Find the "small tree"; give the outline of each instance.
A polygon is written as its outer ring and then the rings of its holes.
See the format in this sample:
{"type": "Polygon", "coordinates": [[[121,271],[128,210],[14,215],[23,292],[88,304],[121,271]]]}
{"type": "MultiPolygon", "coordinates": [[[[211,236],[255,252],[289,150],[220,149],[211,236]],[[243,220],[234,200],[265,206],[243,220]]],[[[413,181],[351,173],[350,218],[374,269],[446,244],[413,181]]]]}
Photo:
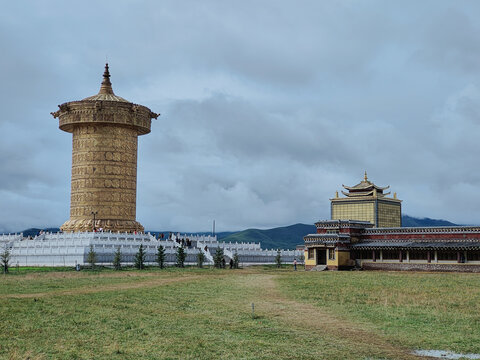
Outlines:
{"type": "Polygon", "coordinates": [[[239,267],[239,257],[237,252],[235,252],[233,258],[233,267],[234,269],[238,269],[239,267]]]}
{"type": "Polygon", "coordinates": [[[121,251],[119,246],[114,254],[113,265],[115,270],[120,270],[121,268],[121,251]]]}
{"type": "Polygon", "coordinates": [[[184,268],[184,264],[186,257],[186,255],[183,246],[180,246],[177,251],[176,256],[176,266],[182,268],[184,268]]]}
{"type": "Polygon", "coordinates": [[[303,254],[299,256],[299,260],[300,264],[304,264],[304,255],[303,254]]]}
{"type": "Polygon", "coordinates": [[[143,244],[141,244],[137,253],[135,256],[135,267],[140,270],[142,270],[145,268],[145,264],[146,254],[143,247],[143,244]]]}
{"type": "Polygon", "coordinates": [[[205,263],[205,256],[203,252],[201,250],[197,255],[197,266],[200,268],[204,267],[203,266],[204,261],[205,263]]]}
{"type": "Polygon", "coordinates": [[[223,266],[224,253],[223,248],[217,247],[214,257],[214,267],[217,268],[222,268],[223,266]]]}
{"type": "Polygon", "coordinates": [[[275,258],[275,261],[277,268],[281,268],[282,263],[281,258],[281,254],[280,250],[277,250],[277,254],[275,258]]]}
{"type": "Polygon", "coordinates": [[[95,251],[94,250],[93,244],[91,244],[90,247],[89,251],[87,255],[87,263],[89,263],[91,267],[92,271],[94,269],[97,261],[97,255],[95,251]]]}
{"type": "Polygon", "coordinates": [[[156,260],[160,268],[163,269],[165,266],[165,251],[163,246],[161,245],[160,244],[157,250],[157,256],[156,260]]]}
{"type": "Polygon", "coordinates": [[[2,270],[4,274],[8,273],[8,270],[10,266],[10,262],[11,256],[9,250],[5,247],[4,251],[0,254],[0,264],[2,268],[2,270]]]}

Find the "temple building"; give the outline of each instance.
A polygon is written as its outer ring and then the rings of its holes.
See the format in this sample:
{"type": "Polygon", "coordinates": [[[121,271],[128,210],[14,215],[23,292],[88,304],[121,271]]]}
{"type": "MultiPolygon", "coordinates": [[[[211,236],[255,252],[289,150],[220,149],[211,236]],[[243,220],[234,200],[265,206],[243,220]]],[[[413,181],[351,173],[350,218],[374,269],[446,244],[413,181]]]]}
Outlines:
{"type": "Polygon", "coordinates": [[[337,195],[331,201],[331,220],[325,220],[315,223],[317,233],[304,236],[305,250],[305,266],[307,270],[335,270],[359,268],[377,270],[411,270],[480,272],[480,226],[412,227],[401,227],[401,202],[394,193],[393,198],[387,198],[384,192],[387,188],[381,188],[369,181],[365,172],[364,180],[353,187],[343,186],[348,192],[342,192],[347,198],[341,198],[337,195]]]}
{"type": "Polygon", "coordinates": [[[398,200],[395,192],[392,199],[386,196],[391,192],[385,193],[389,186],[385,187],[380,187],[369,181],[365,171],[364,180],[352,187],[342,185],[347,192],[342,190],[342,194],[347,197],[339,197],[337,190],[335,198],[331,199],[331,220],[349,219],[365,221],[372,223],[376,227],[401,227],[401,200],[398,200]]]}

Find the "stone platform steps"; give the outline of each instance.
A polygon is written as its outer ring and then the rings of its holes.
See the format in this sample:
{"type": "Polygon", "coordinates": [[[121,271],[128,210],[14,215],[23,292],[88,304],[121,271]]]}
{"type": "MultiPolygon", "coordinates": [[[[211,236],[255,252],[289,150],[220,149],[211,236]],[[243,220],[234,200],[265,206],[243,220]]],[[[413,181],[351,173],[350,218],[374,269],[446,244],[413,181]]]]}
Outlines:
{"type": "Polygon", "coordinates": [[[309,271],[323,271],[327,270],[327,266],[325,265],[318,265],[314,267],[309,271]]]}

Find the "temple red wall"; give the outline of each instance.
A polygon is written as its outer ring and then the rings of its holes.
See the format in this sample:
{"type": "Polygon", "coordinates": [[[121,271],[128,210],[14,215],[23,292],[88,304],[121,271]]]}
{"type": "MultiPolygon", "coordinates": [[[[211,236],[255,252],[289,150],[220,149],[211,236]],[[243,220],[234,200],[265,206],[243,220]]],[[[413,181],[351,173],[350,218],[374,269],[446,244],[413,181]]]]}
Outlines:
{"type": "Polygon", "coordinates": [[[369,235],[361,234],[361,240],[420,240],[418,239],[427,240],[448,240],[471,239],[480,239],[480,233],[435,233],[429,234],[413,233],[407,233],[386,234],[367,234],[369,235]]]}

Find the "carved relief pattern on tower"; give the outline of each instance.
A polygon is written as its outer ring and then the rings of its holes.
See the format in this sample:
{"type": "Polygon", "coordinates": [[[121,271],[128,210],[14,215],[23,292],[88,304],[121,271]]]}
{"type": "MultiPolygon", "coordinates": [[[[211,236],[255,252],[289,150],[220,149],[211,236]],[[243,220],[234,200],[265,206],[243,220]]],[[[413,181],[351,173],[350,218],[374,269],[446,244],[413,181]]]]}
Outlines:
{"type": "Polygon", "coordinates": [[[97,218],[102,219],[127,220],[135,220],[136,176],[137,134],[135,129],[123,127],[114,127],[110,125],[101,125],[97,126],[76,127],[73,132],[73,143],[71,197],[71,204],[70,219],[75,220],[85,218],[90,218],[92,212],[97,211],[97,218]]]}

